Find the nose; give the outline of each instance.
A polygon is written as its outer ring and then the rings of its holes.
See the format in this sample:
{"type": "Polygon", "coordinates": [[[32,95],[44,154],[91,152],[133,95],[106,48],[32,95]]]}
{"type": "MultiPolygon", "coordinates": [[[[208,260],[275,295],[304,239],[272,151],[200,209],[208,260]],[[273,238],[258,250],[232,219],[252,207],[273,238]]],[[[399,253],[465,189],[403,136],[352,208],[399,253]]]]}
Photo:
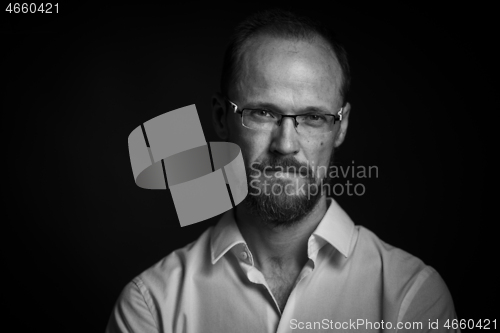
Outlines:
{"type": "Polygon", "coordinates": [[[298,153],[299,149],[298,134],[295,125],[295,119],[288,117],[282,117],[281,123],[279,127],[273,130],[272,135],[272,139],[270,147],[270,151],[276,154],[283,155],[283,156],[290,155],[294,155],[298,153]]]}

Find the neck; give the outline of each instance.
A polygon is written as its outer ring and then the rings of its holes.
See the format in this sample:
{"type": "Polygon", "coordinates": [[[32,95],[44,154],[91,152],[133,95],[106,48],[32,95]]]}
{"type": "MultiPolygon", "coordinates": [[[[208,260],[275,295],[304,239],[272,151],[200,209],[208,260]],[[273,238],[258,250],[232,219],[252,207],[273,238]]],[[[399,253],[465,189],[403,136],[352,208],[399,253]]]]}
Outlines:
{"type": "Polygon", "coordinates": [[[307,243],[310,236],[317,226],[325,214],[327,209],[326,197],[324,194],[310,213],[297,222],[290,226],[275,227],[265,221],[260,220],[254,216],[250,215],[244,204],[236,207],[236,221],[240,231],[254,257],[254,261],[257,267],[264,271],[271,270],[278,265],[287,270],[301,270],[308,260],[307,251],[307,243]]]}

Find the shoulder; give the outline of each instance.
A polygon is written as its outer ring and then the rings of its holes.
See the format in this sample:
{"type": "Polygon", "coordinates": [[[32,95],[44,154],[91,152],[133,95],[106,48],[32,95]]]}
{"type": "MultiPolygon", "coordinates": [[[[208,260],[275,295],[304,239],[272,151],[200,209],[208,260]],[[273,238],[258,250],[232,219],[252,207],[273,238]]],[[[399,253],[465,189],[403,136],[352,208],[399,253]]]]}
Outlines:
{"type": "Polygon", "coordinates": [[[364,260],[372,270],[371,274],[378,276],[383,287],[385,297],[399,305],[398,320],[402,321],[411,318],[429,319],[434,318],[447,319],[456,317],[452,299],[449,291],[444,281],[438,272],[432,267],[426,264],[419,258],[403,250],[386,243],[365,227],[357,226],[359,233],[355,251],[360,251],[364,260]]]}
{"type": "Polygon", "coordinates": [[[157,332],[162,325],[162,320],[165,316],[166,309],[176,309],[176,300],[181,292],[182,286],[188,280],[190,275],[195,275],[198,271],[211,264],[210,259],[210,235],[213,227],[209,227],[196,241],[174,251],[138,275],[124,287],[116,303],[108,324],[107,332],[157,332]]]}
{"type": "Polygon", "coordinates": [[[174,288],[183,280],[186,275],[196,274],[196,271],[203,270],[205,266],[210,265],[210,237],[213,227],[210,227],[200,235],[198,239],[181,248],[174,251],[146,270],[136,277],[133,281],[139,281],[152,291],[162,291],[174,288]]]}
{"type": "Polygon", "coordinates": [[[367,263],[372,269],[381,271],[387,279],[396,279],[401,280],[415,278],[420,274],[427,274],[422,272],[428,271],[430,267],[425,264],[422,260],[411,254],[399,248],[393,246],[387,243],[382,240],[370,230],[362,226],[355,226],[358,230],[358,238],[354,249],[355,253],[359,259],[367,263]]]}

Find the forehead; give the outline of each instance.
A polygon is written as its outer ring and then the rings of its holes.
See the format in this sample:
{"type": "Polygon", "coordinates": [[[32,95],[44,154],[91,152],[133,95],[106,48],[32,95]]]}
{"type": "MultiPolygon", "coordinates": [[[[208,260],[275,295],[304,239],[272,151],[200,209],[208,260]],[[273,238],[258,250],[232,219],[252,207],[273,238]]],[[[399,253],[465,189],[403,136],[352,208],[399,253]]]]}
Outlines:
{"type": "Polygon", "coordinates": [[[285,39],[265,35],[256,37],[247,42],[242,50],[241,69],[236,85],[238,96],[244,102],[268,101],[285,103],[289,107],[295,107],[320,106],[334,109],[341,101],[339,90],[342,80],[342,74],[340,66],[332,50],[325,42],[318,38],[307,40],[285,39]]]}

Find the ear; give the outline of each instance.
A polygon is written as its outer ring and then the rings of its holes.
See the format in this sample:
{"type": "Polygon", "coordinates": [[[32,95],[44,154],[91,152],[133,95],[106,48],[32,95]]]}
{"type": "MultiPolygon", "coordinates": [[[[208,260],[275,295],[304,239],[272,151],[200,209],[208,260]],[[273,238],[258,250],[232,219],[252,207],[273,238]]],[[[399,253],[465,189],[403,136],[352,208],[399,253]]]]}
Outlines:
{"type": "Polygon", "coordinates": [[[227,120],[227,104],[224,99],[220,93],[215,93],[212,98],[212,120],[214,128],[218,136],[223,140],[227,140],[229,136],[227,120]]]}
{"type": "Polygon", "coordinates": [[[346,103],[342,110],[342,119],[340,123],[340,126],[336,134],[335,143],[334,142],[335,147],[337,147],[341,145],[345,138],[348,126],[348,122],[350,111],[351,108],[350,103],[346,103]]]}

